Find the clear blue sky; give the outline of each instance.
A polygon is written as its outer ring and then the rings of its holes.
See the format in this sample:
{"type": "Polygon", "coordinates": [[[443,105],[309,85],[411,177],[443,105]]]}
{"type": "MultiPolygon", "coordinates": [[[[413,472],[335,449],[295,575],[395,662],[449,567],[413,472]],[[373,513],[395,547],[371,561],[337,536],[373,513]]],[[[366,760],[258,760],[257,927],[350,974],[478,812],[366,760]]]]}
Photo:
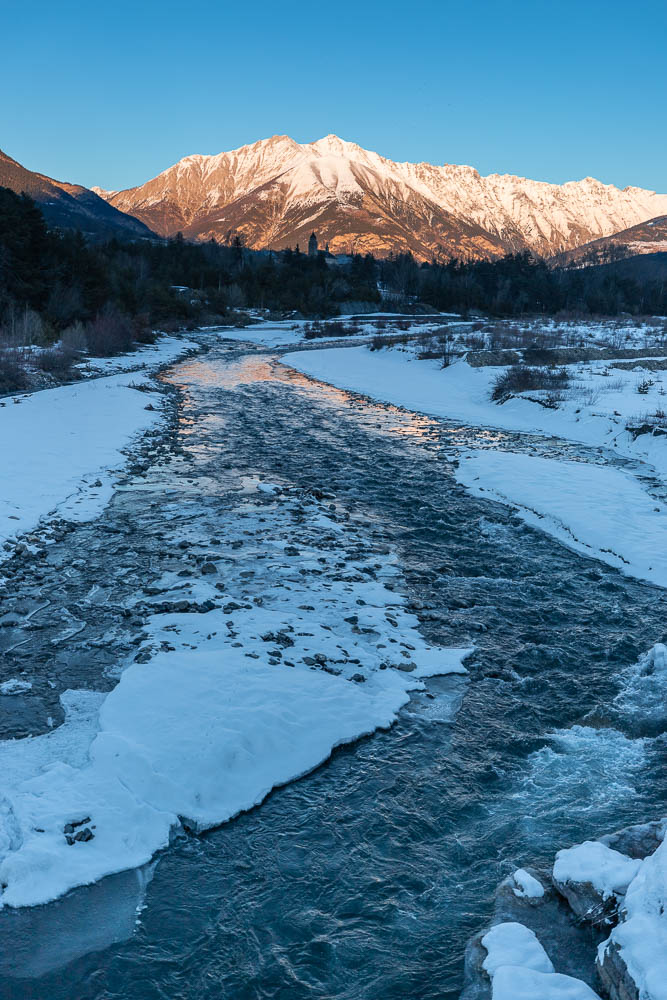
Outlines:
{"type": "Polygon", "coordinates": [[[557,182],[591,175],[620,186],[632,184],[667,192],[667,2],[605,0],[459,0],[363,0],[332,2],[293,0],[180,0],[88,0],[1,0],[0,148],[29,167],[61,179],[116,189],[141,183],[189,153],[216,153],[281,132],[306,142],[332,132],[395,159],[472,164],[483,173],[506,172],[557,182]]]}

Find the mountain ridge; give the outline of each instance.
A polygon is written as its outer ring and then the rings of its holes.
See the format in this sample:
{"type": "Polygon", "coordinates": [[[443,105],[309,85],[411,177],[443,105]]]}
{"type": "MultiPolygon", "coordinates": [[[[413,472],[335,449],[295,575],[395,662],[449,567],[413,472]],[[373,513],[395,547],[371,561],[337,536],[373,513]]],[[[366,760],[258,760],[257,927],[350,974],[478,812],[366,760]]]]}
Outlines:
{"type": "Polygon", "coordinates": [[[112,235],[121,235],[132,238],[154,238],[154,234],[143,222],[119,210],[96,192],[83,186],[69,182],[56,180],[44,174],[29,170],[0,149],[0,186],[6,187],[18,194],[26,193],[37,203],[48,225],[58,228],[75,228],[94,238],[106,238],[112,235]]]}
{"type": "Polygon", "coordinates": [[[638,223],[631,227],[597,239],[560,255],[555,262],[564,266],[583,266],[626,259],[637,256],[661,253],[667,253],[667,214],[638,223]]]}
{"type": "Polygon", "coordinates": [[[180,231],[188,238],[225,242],[233,233],[243,233],[248,247],[277,249],[305,242],[312,229],[317,230],[321,245],[328,243],[334,252],[359,251],[380,254],[409,250],[424,260],[436,254],[476,257],[496,257],[508,252],[529,250],[542,256],[553,256],[667,213],[667,196],[630,185],[623,190],[590,177],[557,185],[508,174],[481,175],[474,167],[463,165],[396,162],[331,134],[311,143],[301,144],[281,134],[216,155],[190,154],[142,185],[120,191],[93,190],[116,208],[135,216],[165,237],[180,231]]]}

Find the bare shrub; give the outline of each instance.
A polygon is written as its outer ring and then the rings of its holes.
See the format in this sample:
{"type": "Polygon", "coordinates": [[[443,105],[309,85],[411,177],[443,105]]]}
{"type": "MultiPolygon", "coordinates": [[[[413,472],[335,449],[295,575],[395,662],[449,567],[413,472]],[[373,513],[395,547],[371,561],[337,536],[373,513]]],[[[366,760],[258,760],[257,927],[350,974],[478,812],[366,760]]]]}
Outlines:
{"type": "Polygon", "coordinates": [[[570,377],[566,369],[554,369],[516,365],[509,368],[497,376],[492,385],[491,399],[497,401],[508,395],[531,390],[547,390],[552,392],[562,390],[568,386],[570,377]]]}
{"type": "Polygon", "coordinates": [[[2,340],[9,345],[15,347],[41,345],[48,342],[48,331],[42,319],[38,313],[28,307],[20,308],[11,305],[5,316],[2,331],[2,340]]]}
{"type": "Polygon", "coordinates": [[[466,348],[473,351],[484,350],[486,343],[484,336],[480,335],[469,334],[464,336],[463,341],[466,348]]]}
{"type": "Polygon", "coordinates": [[[0,395],[20,391],[28,387],[28,378],[25,366],[23,353],[16,349],[0,349],[0,395]]]}
{"type": "Polygon", "coordinates": [[[88,347],[86,332],[86,328],[82,322],[78,321],[65,329],[61,336],[61,342],[64,350],[77,353],[84,353],[88,347]]]}
{"type": "Polygon", "coordinates": [[[134,340],[141,344],[154,344],[157,339],[157,333],[151,328],[150,317],[147,313],[141,313],[134,317],[133,321],[134,333],[134,340]]]}
{"type": "Polygon", "coordinates": [[[389,346],[392,340],[388,337],[377,334],[372,339],[370,346],[370,351],[375,351],[383,349],[389,346]]]}
{"type": "Polygon", "coordinates": [[[121,314],[114,312],[108,312],[100,315],[87,326],[86,333],[86,339],[89,352],[94,356],[107,357],[129,351],[133,342],[133,329],[131,321],[121,314]]]}
{"type": "Polygon", "coordinates": [[[322,323],[318,321],[315,321],[304,325],[304,335],[305,339],[312,339],[324,336],[325,335],[322,323]]]}
{"type": "Polygon", "coordinates": [[[333,320],[326,323],[316,321],[305,325],[304,330],[305,339],[311,339],[325,337],[340,337],[358,335],[361,331],[361,326],[352,321],[346,325],[342,320],[333,320]]]}
{"type": "Polygon", "coordinates": [[[579,385],[571,390],[568,395],[572,401],[579,402],[586,406],[590,406],[594,405],[598,402],[601,391],[597,388],[583,385],[579,385]]]}
{"type": "Polygon", "coordinates": [[[54,349],[46,349],[36,353],[32,359],[35,367],[44,372],[51,374],[60,379],[69,378],[72,373],[72,366],[76,358],[76,353],[68,349],[62,347],[54,349]]]}

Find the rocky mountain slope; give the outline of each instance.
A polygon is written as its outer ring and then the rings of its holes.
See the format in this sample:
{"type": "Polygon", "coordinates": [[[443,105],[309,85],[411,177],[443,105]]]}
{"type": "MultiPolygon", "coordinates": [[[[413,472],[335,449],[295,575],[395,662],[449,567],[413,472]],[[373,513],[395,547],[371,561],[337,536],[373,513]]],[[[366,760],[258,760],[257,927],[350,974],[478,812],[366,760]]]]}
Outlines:
{"type": "Polygon", "coordinates": [[[603,237],[569,251],[559,256],[558,262],[566,266],[579,266],[589,264],[598,264],[643,255],[662,253],[667,253],[667,215],[663,215],[608,236],[603,237]]]}
{"type": "Polygon", "coordinates": [[[110,204],[94,192],[82,186],[55,180],[45,175],[31,171],[26,168],[0,150],[0,186],[9,188],[17,193],[26,192],[37,202],[48,224],[52,227],[77,229],[94,238],[102,238],[114,235],[129,238],[149,238],[155,236],[144,223],[110,204]]]}
{"type": "Polygon", "coordinates": [[[310,144],[300,144],[286,136],[278,136],[214,156],[191,155],[141,186],[117,192],[94,189],[114,207],[138,217],[154,230],[167,236],[181,230],[186,237],[224,242],[234,233],[242,233],[251,248],[281,248],[299,242],[303,249],[313,228],[333,252],[370,251],[380,255],[408,249],[423,259],[438,253],[486,257],[527,249],[548,257],[631,227],[667,212],[667,196],[632,187],[621,190],[591,178],[555,185],[497,173],[484,177],[470,166],[397,163],[331,135],[310,144]]]}

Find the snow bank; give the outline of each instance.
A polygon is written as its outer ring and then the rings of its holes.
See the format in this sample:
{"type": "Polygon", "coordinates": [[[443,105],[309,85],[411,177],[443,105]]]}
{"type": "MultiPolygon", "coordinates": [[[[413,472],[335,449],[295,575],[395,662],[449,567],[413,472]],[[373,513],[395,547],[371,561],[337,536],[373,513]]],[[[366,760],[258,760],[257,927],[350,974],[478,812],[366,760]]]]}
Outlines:
{"type": "Polygon", "coordinates": [[[580,462],[567,462],[527,455],[495,451],[476,451],[463,458],[456,473],[457,480],[480,496],[518,506],[522,519],[559,539],[578,551],[603,561],[629,575],[665,587],[667,583],[667,511],[646,492],[635,478],[617,469],[580,462]]]}
{"type": "Polygon", "coordinates": [[[135,351],[109,358],[90,358],[76,366],[86,375],[110,375],[139,370],[155,370],[178,359],[191,350],[197,349],[199,345],[195,342],[178,337],[164,336],[159,337],[155,344],[141,346],[135,351]]]}
{"type": "MultiPolygon", "coordinates": [[[[663,842],[656,851],[641,863],[638,873],[627,889],[624,904],[624,919],[612,932],[609,941],[619,947],[621,956],[638,988],[640,997],[650,1000],[667,1000],[667,843],[663,842]]],[[[608,943],[604,943],[599,947],[601,957],[608,943]]]]}
{"type": "Polygon", "coordinates": [[[513,922],[497,923],[482,939],[482,944],[487,951],[487,956],[482,966],[492,979],[501,966],[518,966],[544,973],[554,973],[554,968],[546,952],[538,940],[534,932],[520,923],[513,922]]]}
{"type": "MultiPolygon", "coordinates": [[[[35,527],[43,517],[57,512],[71,520],[87,520],[99,515],[112,494],[111,470],[124,462],[123,451],[136,434],[154,426],[160,419],[159,411],[145,410],[149,403],[156,404],[158,397],[154,394],[138,391],[130,386],[142,382],[141,374],[117,374],[26,395],[6,398],[0,410],[0,454],[2,458],[2,482],[0,486],[0,560],[4,543],[35,527]]],[[[158,367],[197,345],[170,337],[160,350],[151,352],[152,367],[158,367]]],[[[137,356],[131,354],[125,359],[112,359],[116,365],[137,356]]]]}
{"type": "Polygon", "coordinates": [[[587,841],[574,847],[559,851],[553,869],[554,878],[559,882],[583,883],[588,882],[606,899],[616,893],[624,893],[640,867],[641,861],[632,859],[617,851],[610,848],[598,841],[587,841]]]}
{"type": "Polygon", "coordinates": [[[532,930],[519,923],[508,922],[495,925],[482,939],[482,944],[487,951],[487,956],[482,965],[492,980],[492,1000],[565,1000],[599,1000],[596,994],[582,981],[555,972],[549,957],[532,930]]]}

